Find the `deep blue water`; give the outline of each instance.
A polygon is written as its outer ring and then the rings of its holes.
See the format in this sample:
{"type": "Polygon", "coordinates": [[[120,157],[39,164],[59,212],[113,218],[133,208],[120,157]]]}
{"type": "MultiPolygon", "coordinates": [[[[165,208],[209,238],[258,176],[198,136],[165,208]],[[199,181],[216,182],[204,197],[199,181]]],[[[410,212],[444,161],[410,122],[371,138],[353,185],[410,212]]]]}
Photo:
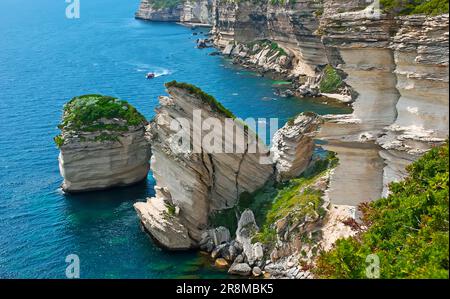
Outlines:
{"type": "Polygon", "coordinates": [[[153,194],[154,182],[150,175],[146,184],[109,191],[67,196],[60,192],[61,177],[58,170],[57,151],[52,139],[58,132],[57,128],[63,104],[76,95],[98,93],[115,96],[128,101],[137,107],[147,118],[151,118],[159,96],[164,94],[163,82],[175,79],[195,84],[222,101],[224,105],[240,117],[281,117],[281,123],[297,113],[307,110],[323,113],[342,113],[342,108],[330,107],[307,100],[275,98],[271,81],[235,68],[221,58],[207,55],[211,50],[196,50],[191,30],[174,24],[140,22],[132,18],[140,0],[81,0],[81,19],[73,20],[65,18],[65,0],[1,0],[0,5],[0,278],[65,278],[65,256],[74,253],[80,256],[82,278],[215,277],[222,277],[224,273],[213,269],[195,253],[168,253],[158,249],[140,229],[138,220],[132,207],[133,203],[153,194]],[[167,74],[150,81],[144,79],[147,71],[167,74]]]}

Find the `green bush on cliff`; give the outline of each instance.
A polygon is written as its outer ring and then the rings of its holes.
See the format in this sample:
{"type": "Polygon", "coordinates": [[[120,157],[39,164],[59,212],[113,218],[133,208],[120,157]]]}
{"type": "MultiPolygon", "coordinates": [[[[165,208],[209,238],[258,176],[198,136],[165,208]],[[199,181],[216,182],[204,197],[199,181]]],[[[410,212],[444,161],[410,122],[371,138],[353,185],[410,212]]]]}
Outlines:
{"type": "Polygon", "coordinates": [[[381,0],[380,3],[383,10],[389,13],[397,15],[411,15],[418,14],[435,15],[447,13],[449,12],[449,0],[381,0]]]}
{"type": "Polygon", "coordinates": [[[128,126],[133,126],[141,124],[145,122],[145,118],[132,106],[128,102],[117,99],[113,97],[98,95],[85,95],[83,96],[75,97],[64,106],[63,120],[59,126],[60,129],[64,129],[79,130],[88,132],[104,130],[115,131],[126,131],[128,126]],[[105,124],[98,121],[102,119],[119,119],[124,121],[124,125],[112,124],[105,124]]]}
{"type": "Polygon", "coordinates": [[[184,0],[152,0],[151,2],[153,6],[154,10],[155,9],[173,8],[184,2],[184,0]]]}
{"type": "Polygon", "coordinates": [[[322,207],[323,203],[323,192],[309,187],[312,184],[318,179],[324,175],[326,171],[337,166],[338,160],[334,152],[328,152],[326,157],[318,160],[302,175],[283,184],[278,185],[272,201],[268,204],[258,207],[258,194],[255,195],[256,203],[251,209],[255,211],[255,217],[260,228],[260,232],[255,236],[254,241],[258,241],[270,246],[276,239],[276,234],[273,225],[279,220],[289,216],[291,224],[295,222],[300,221],[306,216],[313,217],[317,215],[321,217],[325,216],[325,211],[322,207]]]}
{"type": "Polygon", "coordinates": [[[275,42],[270,40],[265,39],[263,40],[258,40],[247,43],[247,46],[251,48],[256,44],[260,45],[262,47],[269,47],[272,54],[277,53],[277,56],[288,56],[288,55],[285,50],[281,47],[280,47],[278,43],[275,42]]]}
{"type": "Polygon", "coordinates": [[[58,148],[59,148],[63,145],[65,140],[64,139],[61,135],[58,135],[54,137],[54,141],[58,148]]]}
{"type": "Polygon", "coordinates": [[[342,86],[343,82],[342,78],[341,77],[337,71],[332,66],[328,65],[327,65],[324,70],[323,72],[323,76],[320,82],[319,87],[321,92],[324,93],[331,93],[336,92],[338,88],[342,86]]]}
{"type": "Polygon", "coordinates": [[[226,108],[218,101],[212,96],[206,93],[199,88],[191,84],[180,82],[174,80],[165,84],[166,87],[169,88],[173,87],[186,90],[191,94],[196,96],[200,98],[203,102],[208,103],[213,110],[217,112],[222,113],[229,118],[236,119],[236,117],[231,111],[226,108]]]}
{"type": "Polygon", "coordinates": [[[316,275],[323,278],[366,278],[366,257],[370,254],[376,254],[380,261],[380,278],[449,278],[449,151],[448,144],[433,149],[407,168],[409,175],[404,181],[390,184],[391,195],[361,207],[364,222],[369,226],[368,230],[353,238],[339,240],[330,252],[322,253],[317,262],[316,275]]]}
{"type": "MultiPolygon", "coordinates": [[[[58,126],[59,129],[68,131],[89,132],[102,132],[90,141],[118,141],[117,132],[124,132],[128,131],[128,127],[143,124],[146,120],[135,108],[125,101],[111,97],[99,95],[85,95],[74,98],[66,104],[64,106],[63,118],[61,122],[58,126]],[[106,123],[102,120],[110,120],[115,118],[123,123],[106,123]]],[[[64,143],[64,139],[60,134],[54,138],[56,146],[61,147],[64,143]]],[[[86,137],[80,136],[79,141],[87,141],[86,137]]]]}
{"type": "Polygon", "coordinates": [[[247,192],[242,193],[236,207],[230,209],[217,212],[211,217],[210,222],[213,227],[222,226],[228,227],[233,234],[236,230],[238,221],[237,216],[247,208],[254,212],[256,222],[260,228],[260,232],[255,236],[254,241],[259,241],[269,246],[276,240],[276,234],[273,224],[278,220],[285,217],[289,214],[291,219],[295,221],[308,214],[323,213],[321,208],[322,202],[322,192],[307,187],[313,183],[327,171],[337,165],[338,160],[334,153],[329,152],[327,156],[317,160],[306,172],[299,177],[291,180],[285,183],[278,183],[270,182],[260,189],[251,194],[247,192]]]}

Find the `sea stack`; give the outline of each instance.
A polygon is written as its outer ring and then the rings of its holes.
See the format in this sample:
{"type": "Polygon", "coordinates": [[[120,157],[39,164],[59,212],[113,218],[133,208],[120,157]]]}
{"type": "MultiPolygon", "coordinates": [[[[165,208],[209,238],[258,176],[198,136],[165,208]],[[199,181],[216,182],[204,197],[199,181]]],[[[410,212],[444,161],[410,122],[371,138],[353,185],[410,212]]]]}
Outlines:
{"type": "Polygon", "coordinates": [[[209,227],[209,217],[214,212],[234,207],[243,192],[253,192],[264,185],[273,174],[272,162],[264,163],[268,153],[267,149],[245,125],[235,120],[235,116],[212,97],[194,86],[173,81],[166,84],[169,96],[160,97],[160,106],[156,111],[156,116],[149,126],[148,132],[151,137],[152,151],[151,168],[157,184],[155,197],[135,204],[138,215],[147,230],[162,247],[173,250],[178,250],[198,247],[203,234],[209,227]],[[234,133],[226,130],[227,119],[235,128],[235,136],[243,136],[242,142],[229,142],[230,134],[234,133]],[[187,142],[188,150],[183,152],[179,137],[186,134],[194,137],[187,142]],[[214,138],[214,143],[220,141],[228,150],[222,147],[217,151],[205,148],[214,138]],[[200,130],[203,140],[196,149],[195,136],[200,130]],[[214,120],[214,127],[205,128],[208,120],[214,120]],[[196,118],[201,114],[202,124],[196,118]],[[183,128],[177,128],[178,121],[183,128]]]}
{"type": "Polygon", "coordinates": [[[150,147],[145,134],[145,126],[147,122],[143,116],[132,106],[125,101],[110,97],[99,95],[87,95],[74,98],[64,106],[63,118],[59,127],[62,133],[55,137],[55,142],[60,149],[59,162],[60,172],[64,179],[62,186],[64,192],[80,192],[105,189],[118,186],[127,186],[144,180],[147,176],[149,169],[150,147]]]}

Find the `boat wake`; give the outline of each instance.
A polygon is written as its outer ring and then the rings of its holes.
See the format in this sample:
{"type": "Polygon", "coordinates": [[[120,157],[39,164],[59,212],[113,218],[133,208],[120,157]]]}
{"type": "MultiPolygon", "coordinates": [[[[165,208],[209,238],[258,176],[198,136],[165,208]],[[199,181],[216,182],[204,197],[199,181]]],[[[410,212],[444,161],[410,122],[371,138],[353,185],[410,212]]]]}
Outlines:
{"type": "Polygon", "coordinates": [[[155,67],[145,64],[139,64],[136,69],[137,72],[141,72],[150,73],[154,74],[154,78],[156,78],[172,74],[172,71],[168,69],[159,67],[155,67]]]}
{"type": "Polygon", "coordinates": [[[155,76],[155,78],[168,75],[171,74],[171,71],[166,69],[161,69],[163,70],[159,71],[158,70],[154,72],[155,76]]]}

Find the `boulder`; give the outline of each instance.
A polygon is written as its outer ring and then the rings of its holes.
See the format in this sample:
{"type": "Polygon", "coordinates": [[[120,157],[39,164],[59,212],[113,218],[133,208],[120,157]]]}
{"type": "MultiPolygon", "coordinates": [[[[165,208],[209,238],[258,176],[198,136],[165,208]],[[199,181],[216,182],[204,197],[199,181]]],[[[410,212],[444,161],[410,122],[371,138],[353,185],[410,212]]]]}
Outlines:
{"type": "Polygon", "coordinates": [[[222,226],[212,229],[208,230],[202,234],[202,237],[200,242],[199,243],[201,249],[209,252],[216,246],[229,242],[231,238],[230,233],[228,229],[222,226]]]}
{"type": "Polygon", "coordinates": [[[260,263],[257,263],[261,261],[264,255],[264,252],[263,247],[261,243],[257,242],[258,243],[252,244],[249,246],[244,246],[244,250],[243,252],[246,258],[246,262],[250,265],[252,266],[260,263]]]}
{"type": "Polygon", "coordinates": [[[247,276],[251,275],[252,271],[252,269],[248,264],[244,263],[235,263],[229,268],[228,273],[234,275],[247,276]]]}
{"type": "Polygon", "coordinates": [[[258,277],[262,275],[262,271],[259,267],[255,266],[257,267],[253,267],[252,272],[253,276],[258,277]]]}
{"type": "Polygon", "coordinates": [[[233,262],[236,258],[241,252],[242,250],[238,247],[231,244],[230,244],[224,248],[221,253],[222,257],[224,258],[228,261],[233,262]]]}
{"type": "Polygon", "coordinates": [[[256,223],[256,221],[253,213],[250,209],[246,209],[242,213],[238,222],[238,227],[236,231],[236,241],[242,244],[242,245],[251,239],[256,232],[258,232],[259,229],[256,223]]]}
{"type": "Polygon", "coordinates": [[[223,251],[228,247],[230,247],[226,244],[222,244],[217,246],[216,246],[211,253],[211,257],[214,259],[218,258],[223,256],[223,251]]]}
{"type": "Polygon", "coordinates": [[[221,258],[219,258],[215,260],[215,266],[219,268],[224,268],[228,267],[229,264],[228,263],[225,259],[221,258]]]}
{"type": "Polygon", "coordinates": [[[242,214],[238,223],[238,227],[236,233],[236,241],[240,243],[242,247],[245,260],[249,265],[254,265],[256,262],[261,260],[263,256],[263,251],[262,244],[258,243],[252,244],[251,240],[255,234],[259,229],[256,223],[255,218],[253,213],[250,209],[246,209],[242,214]]]}
{"type": "Polygon", "coordinates": [[[166,203],[157,190],[157,196],[145,202],[139,202],[133,205],[142,223],[145,228],[157,242],[157,244],[166,249],[173,250],[185,250],[191,248],[192,243],[185,226],[181,223],[178,220],[169,210],[166,203]]]}
{"type": "Polygon", "coordinates": [[[234,44],[229,44],[223,49],[222,53],[223,55],[230,56],[234,48],[234,44]]]}
{"type": "Polygon", "coordinates": [[[244,258],[242,254],[240,254],[235,258],[234,263],[238,264],[241,263],[245,262],[244,261],[244,258]]]}

